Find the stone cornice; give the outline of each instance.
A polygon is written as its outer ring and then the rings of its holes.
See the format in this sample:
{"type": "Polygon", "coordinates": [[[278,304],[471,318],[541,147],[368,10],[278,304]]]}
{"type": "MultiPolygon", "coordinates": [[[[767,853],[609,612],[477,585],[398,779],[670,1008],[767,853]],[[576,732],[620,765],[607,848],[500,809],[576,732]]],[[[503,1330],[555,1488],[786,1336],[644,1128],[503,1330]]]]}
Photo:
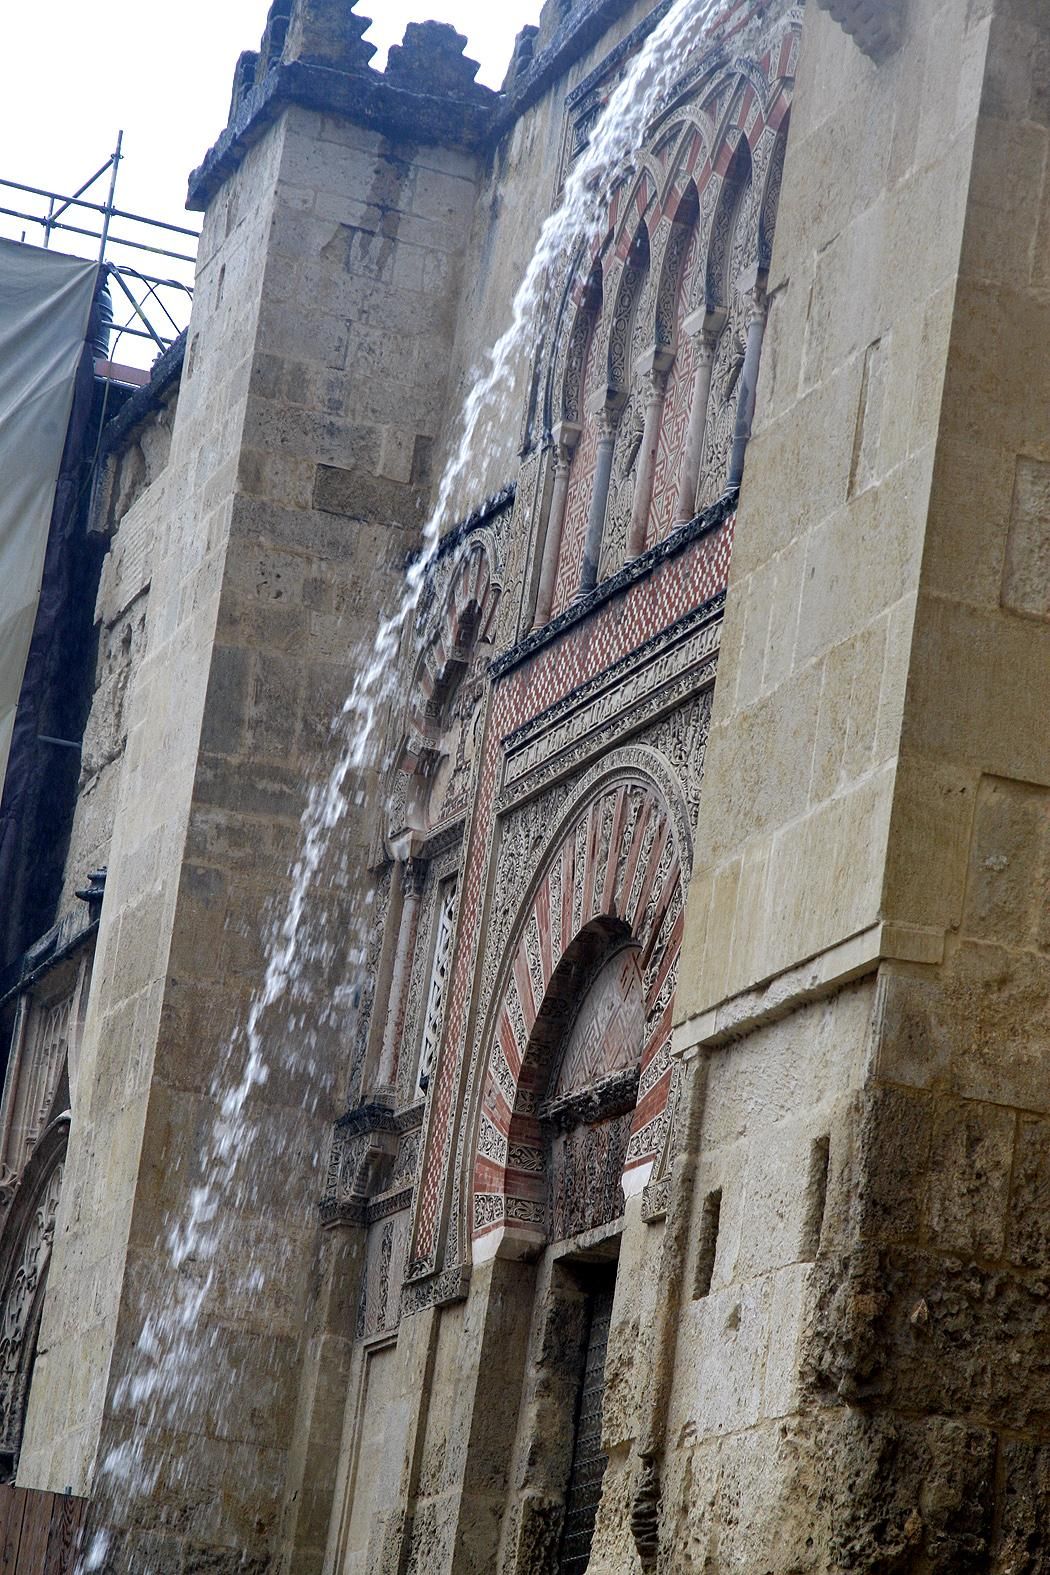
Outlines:
{"type": "Polygon", "coordinates": [[[511,480],[477,507],[467,516],[455,524],[442,536],[433,552],[432,561],[436,563],[445,557],[467,537],[513,504],[516,496],[517,483],[511,480]]]}
{"type": "Polygon", "coordinates": [[[292,105],[342,117],[396,141],[459,147],[469,151],[480,148],[490,132],[497,95],[492,92],[488,99],[433,96],[397,87],[372,68],[349,72],[293,60],[273,66],[262,82],[247,92],[226,129],[189,177],[187,207],[202,212],[248,152],[285,109],[292,105]]]}
{"type": "Polygon", "coordinates": [[[128,435],[160,407],[166,394],[181,376],[186,346],[186,334],[185,329],[158,358],[153,364],[150,381],[136,390],[125,402],[118,413],[104,425],[100,439],[99,458],[104,457],[123,444],[128,435]]]}

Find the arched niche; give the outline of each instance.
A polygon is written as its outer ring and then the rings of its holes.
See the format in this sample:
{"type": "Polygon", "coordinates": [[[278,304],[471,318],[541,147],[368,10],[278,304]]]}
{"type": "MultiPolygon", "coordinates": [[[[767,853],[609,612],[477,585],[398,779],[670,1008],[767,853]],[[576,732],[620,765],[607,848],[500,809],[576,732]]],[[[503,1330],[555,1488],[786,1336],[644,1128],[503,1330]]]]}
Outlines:
{"type": "Polygon", "coordinates": [[[538,1108],[540,1135],[544,1147],[547,1179],[546,1226],[551,1241],[562,1241],[610,1223],[624,1213],[622,1181],[636,1100],[645,1029],[643,984],[637,946],[626,929],[613,921],[598,919],[570,947],[553,977],[534,1035],[537,1083],[542,1087],[538,1108]],[[553,1016],[551,1039],[545,1056],[539,1048],[545,1011],[553,1016]]]}
{"type": "Polygon", "coordinates": [[[683,330],[690,308],[691,288],[696,275],[701,272],[702,232],[700,194],[691,174],[682,190],[675,193],[670,233],[664,253],[657,296],[657,335],[674,353],[660,419],[646,543],[662,540],[673,527],[682,464],[692,410],[697,353],[695,338],[683,330]]]}
{"type": "MultiPolygon", "coordinates": [[[[475,1238],[503,1225],[541,1244],[559,1222],[552,1219],[556,1128],[589,1107],[601,1122],[620,1120],[625,1137],[620,1172],[649,1170],[663,1141],[671,1079],[669,1044],[683,917],[683,874],[679,822],[657,782],[638,771],[600,780],[563,825],[541,868],[502,966],[490,1024],[472,1172],[472,1224],[475,1238]],[[580,1003],[610,958],[618,953],[637,975],[642,1015],[634,1066],[591,1063],[585,1074],[563,1070],[586,1065],[569,1048],[580,1003]]],[[[614,1133],[602,1130],[606,1153],[612,1151],[614,1133]]],[[[590,1006],[602,1018],[598,998],[590,1006]]]]}
{"type": "Polygon", "coordinates": [[[600,562],[600,578],[614,572],[623,561],[638,472],[639,454],[643,438],[647,388],[638,367],[639,359],[652,345],[652,315],[650,303],[651,241],[645,221],[639,224],[626,250],[610,324],[607,385],[616,428],[600,562]]]}
{"type": "Polygon", "coordinates": [[[726,166],[713,224],[706,269],[706,301],[709,309],[719,308],[726,316],[714,360],[698,502],[701,507],[711,504],[725,491],[736,420],[738,386],[746,355],[748,302],[740,286],[749,267],[758,260],[758,227],[751,150],[747,137],[740,131],[723,149],[726,166]]]}
{"type": "Polygon", "coordinates": [[[393,792],[389,841],[394,846],[429,834],[436,826],[454,819],[465,807],[474,762],[477,757],[487,669],[493,650],[493,638],[500,597],[486,543],[478,540],[467,547],[453,571],[436,614],[432,614],[416,666],[398,767],[402,779],[393,792]]]}

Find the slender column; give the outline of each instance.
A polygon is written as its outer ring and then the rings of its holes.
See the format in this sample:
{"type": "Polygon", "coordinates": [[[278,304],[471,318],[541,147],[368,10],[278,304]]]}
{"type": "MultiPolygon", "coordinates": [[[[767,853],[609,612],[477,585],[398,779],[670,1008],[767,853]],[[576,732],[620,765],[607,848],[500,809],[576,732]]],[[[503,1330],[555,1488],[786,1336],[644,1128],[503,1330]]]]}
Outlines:
{"type": "Polygon", "coordinates": [[[697,361],[692,391],[689,420],[673,522],[676,526],[690,521],[695,515],[707,422],[715,351],[726,317],[726,312],[720,308],[712,310],[704,308],[687,316],[683,324],[683,332],[695,340],[697,361]]]}
{"type": "Polygon", "coordinates": [[[581,431],[579,424],[562,421],[556,424],[551,432],[555,448],[555,474],[545,535],[533,628],[540,628],[549,622],[557,577],[572,461],[581,431]]]}
{"type": "Polygon", "coordinates": [[[575,599],[579,600],[587,595],[596,586],[607,509],[617,428],[624,401],[622,395],[611,395],[603,389],[592,409],[598,419],[598,438],[592,496],[585,540],[580,583],[575,599]]]}
{"type": "Polygon", "coordinates": [[[745,359],[740,381],[734,437],[727,481],[729,488],[738,488],[741,483],[747,446],[750,439],[755,406],[758,374],[767,315],[766,274],[753,269],[750,274],[741,279],[739,287],[750,299],[747,321],[745,359]]]}
{"type": "Polygon", "coordinates": [[[396,1084],[399,1054],[413,958],[420,905],[427,864],[411,857],[400,866],[402,905],[383,1037],[376,1082],[376,1091],[393,1089],[396,1084]]]}
{"type": "Polygon", "coordinates": [[[635,559],[645,550],[661,421],[667,389],[667,376],[673,361],[673,355],[668,351],[655,348],[643,354],[636,364],[636,371],[646,380],[648,387],[645,408],[643,433],[637,468],[635,489],[626,547],[626,560],[635,559]]]}

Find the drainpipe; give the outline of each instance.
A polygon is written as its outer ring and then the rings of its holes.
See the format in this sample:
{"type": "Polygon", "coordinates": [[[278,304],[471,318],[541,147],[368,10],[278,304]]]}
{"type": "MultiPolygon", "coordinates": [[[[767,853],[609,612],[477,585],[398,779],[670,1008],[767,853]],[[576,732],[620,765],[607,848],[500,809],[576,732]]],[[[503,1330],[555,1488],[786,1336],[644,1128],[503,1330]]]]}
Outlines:
{"type": "Polygon", "coordinates": [[[639,453],[634,497],[626,547],[626,558],[629,562],[645,551],[662,414],[666,395],[668,374],[674,359],[671,352],[655,347],[642,355],[636,363],[635,372],[648,384],[642,441],[639,453]]]}
{"type": "Polygon", "coordinates": [[[613,458],[618,425],[624,402],[624,395],[604,388],[595,397],[589,408],[598,421],[598,437],[593,488],[585,540],[580,583],[574,599],[578,601],[588,595],[597,582],[611,479],[613,458]]]}
{"type": "Polygon", "coordinates": [[[552,437],[555,449],[555,473],[544,543],[533,628],[542,628],[550,619],[557,574],[573,456],[581,433],[581,427],[575,423],[563,421],[553,426],[552,437]]]}
{"type": "Polygon", "coordinates": [[[645,1575],[656,1569],[659,1553],[659,1525],[662,1488],[660,1470],[666,1444],[667,1421],[677,1352],[697,1167],[699,1158],[707,1079],[707,1059],[699,1053],[685,1063],[686,1087],[682,1098],[685,1117],[682,1145],[674,1167],[662,1245],[659,1281],[652,1332],[650,1370],[636,1450],[641,1462],[631,1505],[631,1531],[645,1575]]]}
{"type": "Polygon", "coordinates": [[[687,435],[683,456],[673,523],[678,526],[694,519],[706,431],[715,352],[727,315],[723,308],[703,308],[686,316],[682,331],[696,343],[696,362],[687,435]]]}
{"type": "Polygon", "coordinates": [[[745,359],[740,380],[735,429],[727,483],[730,490],[739,488],[742,480],[746,450],[750,439],[754,414],[758,374],[768,309],[766,291],[767,273],[756,266],[741,277],[738,286],[741,293],[750,297],[747,320],[745,359]]]}

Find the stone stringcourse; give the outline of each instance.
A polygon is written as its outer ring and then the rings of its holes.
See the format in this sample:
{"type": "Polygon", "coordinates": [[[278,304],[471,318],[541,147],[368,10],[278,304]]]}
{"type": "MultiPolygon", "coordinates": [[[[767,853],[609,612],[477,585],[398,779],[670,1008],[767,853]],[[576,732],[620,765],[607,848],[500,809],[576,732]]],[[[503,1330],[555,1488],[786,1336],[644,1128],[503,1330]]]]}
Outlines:
{"type": "Polygon", "coordinates": [[[816,0],[820,7],[828,12],[855,41],[862,51],[878,62],[899,48],[903,36],[904,0],[816,0]]]}

